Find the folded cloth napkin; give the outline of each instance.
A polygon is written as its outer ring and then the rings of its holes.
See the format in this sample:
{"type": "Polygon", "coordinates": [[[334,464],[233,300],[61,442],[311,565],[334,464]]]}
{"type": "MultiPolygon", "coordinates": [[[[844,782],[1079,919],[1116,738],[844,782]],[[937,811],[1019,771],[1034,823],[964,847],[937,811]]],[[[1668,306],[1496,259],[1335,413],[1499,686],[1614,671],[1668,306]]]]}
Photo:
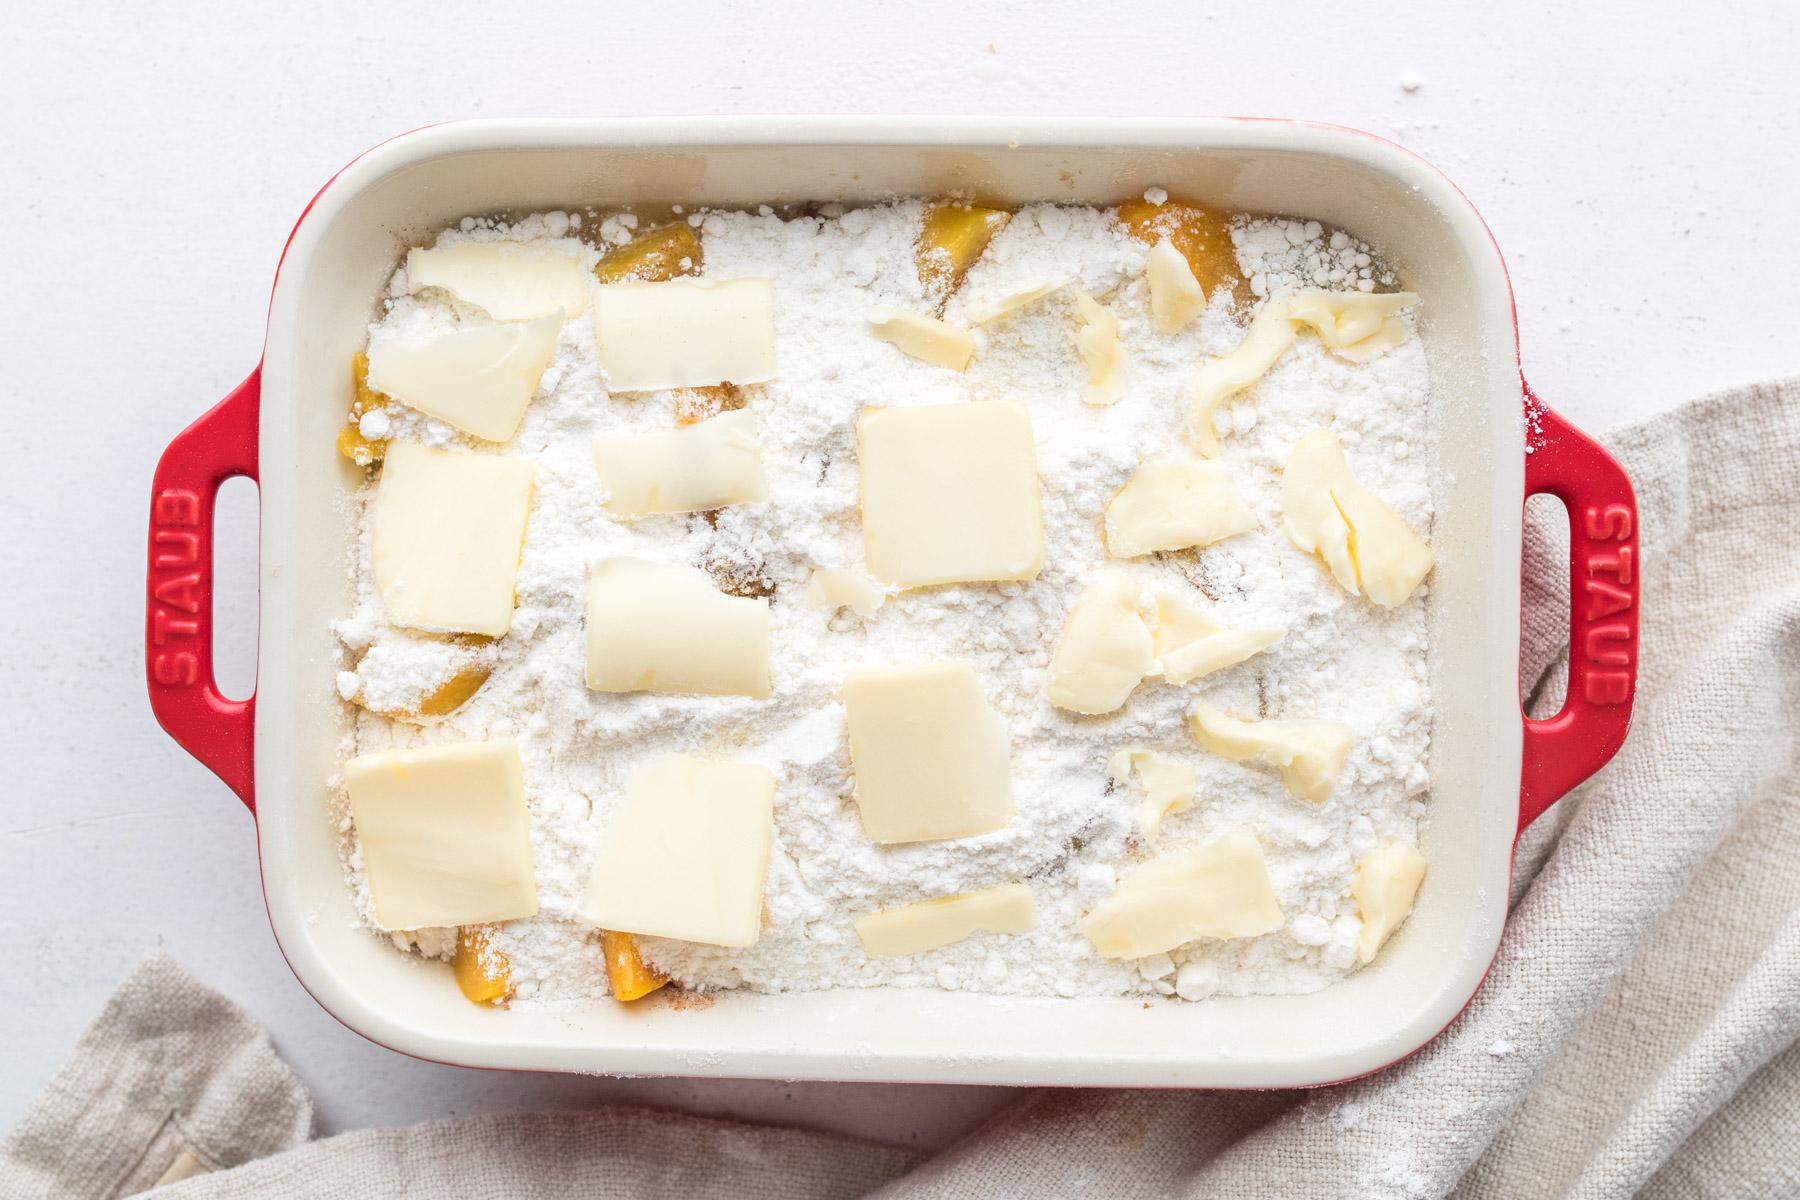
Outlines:
{"type": "MultiPolygon", "coordinates": [[[[157,958],[140,968],[78,1045],[75,1057],[0,1150],[0,1196],[114,1197],[169,1180],[159,1197],[708,1196],[755,1197],[1188,1196],[1464,1198],[1800,1196],[1800,607],[1800,380],[1724,393],[1607,439],[1635,479],[1642,503],[1643,640],[1636,726],[1617,760],[1528,832],[1517,857],[1512,916],[1488,981],[1461,1018],[1426,1049],[1375,1077],[1310,1092],[1234,1093],[1073,1090],[1033,1092],[959,1144],[931,1158],[845,1138],[620,1108],[441,1122],[307,1142],[309,1099],[246,1018],[157,958]]],[[[1528,532],[1524,682],[1534,698],[1561,695],[1568,581],[1558,518],[1533,520],[1528,532]]]]}

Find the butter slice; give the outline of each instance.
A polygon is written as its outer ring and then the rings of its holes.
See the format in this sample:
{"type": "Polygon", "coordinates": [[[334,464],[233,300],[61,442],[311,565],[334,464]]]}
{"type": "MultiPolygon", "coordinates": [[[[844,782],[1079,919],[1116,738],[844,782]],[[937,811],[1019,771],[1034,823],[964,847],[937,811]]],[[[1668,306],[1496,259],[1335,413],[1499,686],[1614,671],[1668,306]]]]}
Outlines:
{"type": "Polygon", "coordinates": [[[1058,638],[1050,662],[1048,696],[1052,704],[1070,711],[1091,715],[1112,712],[1120,707],[1154,664],[1153,639],[1138,610],[1140,586],[1122,571],[1111,569],[1098,571],[1088,582],[1070,612],[1058,638]]]}
{"type": "Polygon", "coordinates": [[[608,389],[616,393],[765,382],[777,375],[774,284],[766,278],[748,277],[719,281],[685,278],[662,282],[624,282],[597,286],[593,300],[598,356],[608,389]]]}
{"type": "Polygon", "coordinates": [[[1107,773],[1115,787],[1125,787],[1135,769],[1145,794],[1139,808],[1138,825],[1145,839],[1153,840],[1159,835],[1161,820],[1170,813],[1192,809],[1197,783],[1197,773],[1193,766],[1165,754],[1138,746],[1127,746],[1113,753],[1107,761],[1107,773]]]}
{"type": "Polygon", "coordinates": [[[910,407],[864,409],[857,423],[865,561],[875,578],[898,587],[1036,578],[1045,558],[1035,450],[1029,412],[1018,402],[997,400],[910,407]]]}
{"type": "Polygon", "coordinates": [[[1162,334],[1171,334],[1185,327],[1205,309],[1206,299],[1204,291],[1185,256],[1165,237],[1154,246],[1147,256],[1146,264],[1152,322],[1155,329],[1162,334]]]}
{"type": "Polygon", "coordinates": [[[377,336],[368,345],[368,387],[477,437],[496,442],[512,438],[553,354],[564,318],[559,311],[533,321],[464,326],[428,336],[377,336]]]}
{"type": "Polygon", "coordinates": [[[1361,486],[1351,474],[1337,438],[1327,429],[1317,429],[1299,439],[1284,465],[1281,492],[1285,525],[1291,541],[1301,550],[1321,556],[1341,586],[1353,595],[1366,593],[1372,602],[1388,608],[1405,602],[1434,566],[1432,551],[1384,502],[1361,486]]]}
{"type": "Polygon", "coordinates": [[[1426,870],[1426,862],[1415,848],[1405,843],[1391,842],[1381,845],[1357,861],[1351,892],[1359,907],[1362,923],[1357,946],[1359,961],[1364,964],[1371,962],[1391,934],[1409,915],[1426,870]]]}
{"type": "Polygon", "coordinates": [[[965,304],[963,310],[964,316],[973,324],[984,325],[1009,315],[1057,291],[1067,284],[1065,280],[1052,280],[1026,286],[1004,294],[973,300],[965,304]]]}
{"type": "Polygon", "coordinates": [[[1079,323],[1076,333],[1077,350],[1087,370],[1088,384],[1081,395],[1084,402],[1094,406],[1110,406],[1122,396],[1125,359],[1117,315],[1084,290],[1077,289],[1075,293],[1079,323]]]}
{"type": "Polygon", "coordinates": [[[809,602],[820,607],[837,608],[846,607],[866,619],[872,618],[886,600],[887,593],[871,579],[861,573],[839,568],[815,568],[809,578],[806,595],[809,602]]]}
{"type": "Polygon", "coordinates": [[[520,759],[514,740],[443,744],[360,755],[345,764],[344,779],[360,844],[376,925],[388,931],[505,921],[533,916],[538,908],[520,759]]]}
{"type": "Polygon", "coordinates": [[[1162,854],[1122,874],[1115,892],[1095,906],[1078,925],[1102,956],[1109,958],[1137,958],[1168,951],[1200,937],[1226,939],[1258,936],[1280,927],[1283,919],[1257,839],[1244,830],[1232,830],[1207,843],[1162,854]]]}
{"type": "Polygon", "coordinates": [[[1206,545],[1258,528],[1256,516],[1240,498],[1233,473],[1225,464],[1176,456],[1165,456],[1146,461],[1109,503],[1104,515],[1108,551],[1116,557],[1129,558],[1151,553],[1206,545]]]}
{"type": "Polygon", "coordinates": [[[874,956],[894,956],[918,954],[966,939],[976,933],[1019,934],[1035,929],[1038,923],[1034,895],[1024,883],[1013,883],[870,913],[855,918],[852,924],[867,954],[874,956]]]}
{"type": "Polygon", "coordinates": [[[1197,451],[1210,458],[1218,453],[1218,443],[1212,414],[1225,400],[1258,382],[1293,343],[1301,326],[1312,326],[1330,351],[1350,361],[1367,362],[1403,342],[1408,329],[1396,314],[1420,301],[1414,293],[1330,292],[1318,289],[1309,289],[1266,302],[1256,314],[1243,341],[1234,350],[1203,365],[1185,388],[1190,437],[1197,451]]]}
{"type": "Polygon", "coordinates": [[[1274,628],[1232,630],[1218,623],[1204,610],[1171,596],[1158,596],[1156,604],[1154,638],[1157,669],[1168,683],[1180,685],[1244,661],[1272,645],[1284,636],[1285,630],[1274,628]]]}
{"type": "Polygon", "coordinates": [[[877,308],[870,312],[868,318],[871,333],[909,356],[931,364],[959,372],[966,371],[976,350],[975,339],[968,331],[927,315],[888,308],[877,308]]]}
{"type": "Polygon", "coordinates": [[[1330,798],[1353,740],[1353,730],[1340,723],[1316,720],[1239,720],[1207,705],[1196,705],[1189,717],[1191,733],[1204,748],[1229,760],[1277,769],[1288,791],[1297,798],[1319,805],[1330,798]]]}
{"type": "Polygon", "coordinates": [[[408,442],[390,442],[380,475],[371,520],[371,566],[385,614],[394,625],[430,631],[501,636],[509,631],[514,605],[514,587],[531,501],[535,468],[526,458],[435,450],[408,442]]]}
{"type": "Polygon", "coordinates": [[[413,294],[431,286],[449,291],[460,300],[479,307],[496,320],[507,321],[534,319],[559,313],[572,318],[586,312],[595,280],[576,251],[538,243],[500,242],[463,242],[409,250],[407,261],[408,286],[413,294]]]}
{"type": "Polygon", "coordinates": [[[767,697],[771,691],[767,599],[736,597],[719,592],[707,573],[689,566],[657,564],[620,557],[596,565],[590,578],[586,618],[587,686],[592,690],[613,693],[640,692],[767,697]]]}
{"type": "Polygon", "coordinates": [[[765,881],[773,831],[774,775],[763,766],[720,759],[672,756],[657,760],[632,775],[607,829],[578,916],[604,929],[730,947],[750,947],[760,934],[765,881]]]}
{"type": "Polygon", "coordinates": [[[1013,815],[1010,773],[1010,734],[1004,719],[991,708],[971,667],[962,662],[927,662],[855,669],[846,678],[844,694],[857,804],[865,831],[876,843],[891,844],[958,838],[990,832],[1006,825],[1013,815]]]}
{"type": "Polygon", "coordinates": [[[594,466],[607,495],[602,504],[612,515],[629,518],[661,513],[700,511],[767,500],[768,492],[756,416],[747,410],[734,410],[688,426],[642,434],[601,434],[594,439],[594,466]]]}

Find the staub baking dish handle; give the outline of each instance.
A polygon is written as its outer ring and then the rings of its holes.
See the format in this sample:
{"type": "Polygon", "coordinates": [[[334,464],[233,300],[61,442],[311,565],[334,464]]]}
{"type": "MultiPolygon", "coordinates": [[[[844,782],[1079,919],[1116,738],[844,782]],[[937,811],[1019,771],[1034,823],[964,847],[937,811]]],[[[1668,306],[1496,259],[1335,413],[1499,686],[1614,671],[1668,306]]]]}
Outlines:
{"type": "Polygon", "coordinates": [[[153,479],[149,530],[146,636],[146,671],[152,710],[173,738],[231,787],[254,813],[253,741],[255,697],[232,701],[221,693],[214,678],[212,653],[214,503],[219,487],[232,477],[258,478],[260,367],[172,441],[159,460],[153,479]]]}
{"type": "Polygon", "coordinates": [[[1521,831],[1560,798],[1606,763],[1621,746],[1629,726],[1636,683],[1641,571],[1638,542],[1638,509],[1632,484],[1621,465],[1601,446],[1541,403],[1526,387],[1527,451],[1525,466],[1525,495],[1548,494],[1558,497],[1567,509],[1570,525],[1569,679],[1565,704],[1555,716],[1541,720],[1525,719],[1519,825],[1521,831]]]}

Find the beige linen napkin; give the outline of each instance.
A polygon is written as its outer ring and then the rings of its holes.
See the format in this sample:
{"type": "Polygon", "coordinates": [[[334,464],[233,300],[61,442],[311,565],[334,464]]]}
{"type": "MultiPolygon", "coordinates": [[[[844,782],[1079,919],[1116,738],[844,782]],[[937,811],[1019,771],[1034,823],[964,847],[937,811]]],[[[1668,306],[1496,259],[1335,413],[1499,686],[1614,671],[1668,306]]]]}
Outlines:
{"type": "MultiPolygon", "coordinates": [[[[1488,983],[1460,1019],[1424,1051],[1373,1078],[1305,1093],[1036,1091],[958,1145],[930,1159],[850,1139],[625,1109],[475,1119],[344,1135],[272,1154],[303,1139],[310,1109],[304,1093],[242,1016],[158,959],[142,967],[87,1035],[44,1099],[0,1150],[0,1196],[114,1197],[191,1165],[227,1169],[169,1185],[159,1197],[712,1196],[1139,1196],[1365,1198],[1800,1197],[1800,580],[1800,380],[1727,392],[1607,439],[1635,479],[1643,508],[1644,626],[1636,726],[1617,760],[1529,832],[1518,855],[1513,914],[1488,983]],[[173,1084],[152,1081],[180,1055],[173,1084]]],[[[1534,520],[1528,538],[1525,678],[1534,693],[1560,694],[1567,580],[1555,522],[1534,520]]]]}

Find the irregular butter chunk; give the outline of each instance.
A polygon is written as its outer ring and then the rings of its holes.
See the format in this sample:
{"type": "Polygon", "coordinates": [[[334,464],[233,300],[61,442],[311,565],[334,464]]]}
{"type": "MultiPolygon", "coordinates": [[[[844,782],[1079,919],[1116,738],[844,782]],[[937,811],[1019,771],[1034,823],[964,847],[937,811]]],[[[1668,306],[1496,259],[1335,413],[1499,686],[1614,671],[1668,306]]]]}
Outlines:
{"type": "Polygon", "coordinates": [[[539,382],[554,353],[563,318],[559,312],[533,321],[466,326],[426,336],[380,336],[370,340],[368,382],[370,388],[487,441],[507,441],[515,434],[539,382]]]}
{"type": "Polygon", "coordinates": [[[989,324],[1020,310],[1066,286],[1067,280],[1048,280],[1033,284],[1008,292],[972,300],[963,307],[963,316],[975,325],[989,324]]]}
{"type": "Polygon", "coordinates": [[[1077,350],[1087,370],[1088,384],[1082,395],[1084,402],[1096,406],[1109,406],[1122,396],[1125,360],[1117,316],[1107,307],[1084,290],[1077,289],[1075,293],[1079,323],[1076,333],[1077,350]]]}
{"type": "Polygon", "coordinates": [[[924,289],[940,303],[960,286],[969,269],[985,250],[992,239],[1009,221],[1011,214],[1001,209],[946,204],[931,208],[925,213],[916,250],[916,263],[919,279],[924,289]]]}
{"type": "Polygon", "coordinates": [[[396,930],[483,924],[532,916],[538,909],[520,761],[515,741],[444,744],[359,755],[344,765],[344,779],[366,871],[375,922],[381,929],[396,930]]]}
{"type": "Polygon", "coordinates": [[[867,407],[856,422],[865,560],[875,578],[901,588],[951,583],[1034,579],[1043,565],[1044,542],[1035,451],[1029,414],[1021,403],[996,400],[898,408],[867,407]]]}
{"type": "Polygon", "coordinates": [[[462,242],[410,250],[407,257],[408,289],[415,294],[427,288],[442,288],[500,321],[528,320],[560,313],[569,318],[586,312],[594,281],[576,250],[537,243],[501,242],[462,242]]]}
{"type": "Polygon", "coordinates": [[[1409,915],[1426,870],[1426,862],[1415,848],[1405,843],[1391,842],[1381,845],[1357,861],[1351,892],[1359,907],[1362,923],[1357,946],[1359,961],[1364,964],[1371,962],[1391,934],[1409,915]]]}
{"type": "Polygon", "coordinates": [[[1208,705],[1197,705],[1189,715],[1190,730],[1197,741],[1206,749],[1232,761],[1253,763],[1278,770],[1288,791],[1297,798],[1319,805],[1331,796],[1354,737],[1352,729],[1339,723],[1315,720],[1238,720],[1208,705]]]}
{"type": "Polygon", "coordinates": [[[603,929],[732,947],[752,946],[759,936],[767,865],[772,840],[774,775],[763,766],[719,759],[669,755],[633,773],[605,834],[579,916],[603,929]]]}
{"type": "Polygon", "coordinates": [[[961,662],[929,662],[855,669],[846,678],[844,694],[857,804],[865,832],[877,843],[894,844],[972,836],[1005,827],[1013,815],[1010,770],[1010,734],[1005,721],[989,704],[971,667],[961,662]]]}
{"type": "Polygon", "coordinates": [[[1133,200],[1120,205],[1117,210],[1118,219],[1130,235],[1149,247],[1166,238],[1179,250],[1202,287],[1210,294],[1219,286],[1229,286],[1240,299],[1246,294],[1246,280],[1240,270],[1226,212],[1190,201],[1168,198],[1159,204],[1146,200],[1133,200]]]}
{"type": "Polygon", "coordinates": [[[810,574],[806,594],[809,602],[820,607],[835,608],[846,607],[866,619],[873,617],[888,597],[886,591],[866,576],[858,572],[837,568],[817,568],[810,574]]]}
{"type": "Polygon", "coordinates": [[[1218,623],[1204,610],[1180,599],[1164,595],[1157,598],[1154,634],[1157,669],[1168,683],[1180,685],[1244,661],[1267,648],[1284,636],[1285,630],[1273,628],[1233,630],[1218,623]]]}
{"type": "Polygon", "coordinates": [[[454,953],[451,962],[453,975],[465,998],[476,1004],[492,1005],[501,1003],[511,995],[510,964],[505,954],[492,945],[493,925],[471,925],[458,928],[454,953]]]}
{"type": "Polygon", "coordinates": [[[1115,787],[1124,787],[1135,769],[1145,794],[1139,808],[1138,825],[1145,839],[1153,840],[1158,836],[1162,819],[1170,813],[1185,811],[1193,806],[1198,774],[1193,766],[1162,753],[1139,746],[1128,746],[1112,753],[1107,762],[1107,774],[1115,787]]]}
{"type": "Polygon", "coordinates": [[[931,364],[959,372],[966,371],[976,350],[975,339],[968,331],[927,315],[882,307],[871,311],[867,317],[871,333],[909,356],[931,364]]]}
{"type": "Polygon", "coordinates": [[[667,976],[650,967],[643,959],[635,939],[630,933],[604,929],[601,934],[602,947],[611,995],[618,1002],[631,1002],[664,987],[669,981],[667,976]]]}
{"type": "Polygon", "coordinates": [[[1072,607],[1054,647],[1049,669],[1048,699],[1059,708],[1090,715],[1112,712],[1120,707],[1154,665],[1153,639],[1139,612],[1140,586],[1131,577],[1116,569],[1102,569],[1091,578],[1072,607]]]}
{"type": "Polygon", "coordinates": [[[681,278],[659,283],[627,282],[600,285],[593,300],[598,355],[608,389],[617,393],[730,384],[744,385],[768,381],[776,375],[775,297],[773,283],[766,278],[747,277],[716,281],[681,278]]]}
{"type": "Polygon", "coordinates": [[[608,693],[643,692],[767,697],[771,691],[768,602],[764,599],[729,596],[717,590],[709,574],[696,568],[616,557],[596,565],[590,577],[586,620],[586,678],[589,689],[608,693]]]}
{"type": "Polygon", "coordinates": [[[1153,327],[1160,333],[1172,334],[1185,327],[1203,311],[1206,305],[1205,293],[1187,261],[1168,238],[1164,238],[1153,247],[1146,259],[1146,273],[1153,327]]]}
{"type": "Polygon", "coordinates": [[[1157,552],[1207,545],[1258,528],[1257,518],[1240,497],[1232,470],[1223,463],[1197,460],[1179,456],[1164,456],[1144,462],[1106,507],[1104,519],[1108,551],[1116,557],[1129,558],[1157,552]]]}
{"type": "Polygon", "coordinates": [[[1291,540],[1301,551],[1320,555],[1340,585],[1354,596],[1366,592],[1371,601],[1384,607],[1395,607],[1409,598],[1435,564],[1432,551],[1387,504],[1361,486],[1350,472],[1341,446],[1333,432],[1319,428],[1299,438],[1284,465],[1281,492],[1285,526],[1291,540]]]}
{"type": "Polygon", "coordinates": [[[735,410],[690,425],[644,434],[601,434],[594,441],[594,466],[607,495],[603,506],[613,515],[628,518],[660,513],[703,511],[735,504],[765,501],[768,496],[757,417],[747,410],[735,410]]]}
{"type": "Polygon", "coordinates": [[[921,953],[963,940],[977,933],[1020,934],[1035,929],[1038,923],[1034,895],[1024,883],[1012,883],[865,914],[854,919],[853,926],[867,954],[874,956],[897,956],[921,953]]]}
{"type": "Polygon", "coordinates": [[[386,616],[395,625],[437,632],[457,632],[499,637],[509,630],[514,604],[514,584],[530,508],[534,477],[533,463],[522,457],[461,453],[398,442],[390,444],[378,484],[371,522],[371,567],[386,616]]]}
{"type": "Polygon", "coordinates": [[[1365,362],[1393,348],[1406,338],[1406,325],[1395,314],[1420,300],[1414,293],[1331,292],[1309,289],[1265,302],[1252,321],[1244,340],[1229,354],[1207,361],[1190,380],[1185,390],[1190,438],[1198,451],[1210,458],[1218,453],[1217,435],[1212,415],[1225,400],[1259,381],[1294,341],[1301,325],[1312,326],[1330,350],[1349,361],[1365,362]]]}
{"type": "Polygon", "coordinates": [[[1232,830],[1206,843],[1162,854],[1122,874],[1116,890],[1080,920],[1080,930],[1106,958],[1136,958],[1168,951],[1200,937],[1227,939],[1258,936],[1280,927],[1283,919],[1257,839],[1246,831],[1232,830]]]}

